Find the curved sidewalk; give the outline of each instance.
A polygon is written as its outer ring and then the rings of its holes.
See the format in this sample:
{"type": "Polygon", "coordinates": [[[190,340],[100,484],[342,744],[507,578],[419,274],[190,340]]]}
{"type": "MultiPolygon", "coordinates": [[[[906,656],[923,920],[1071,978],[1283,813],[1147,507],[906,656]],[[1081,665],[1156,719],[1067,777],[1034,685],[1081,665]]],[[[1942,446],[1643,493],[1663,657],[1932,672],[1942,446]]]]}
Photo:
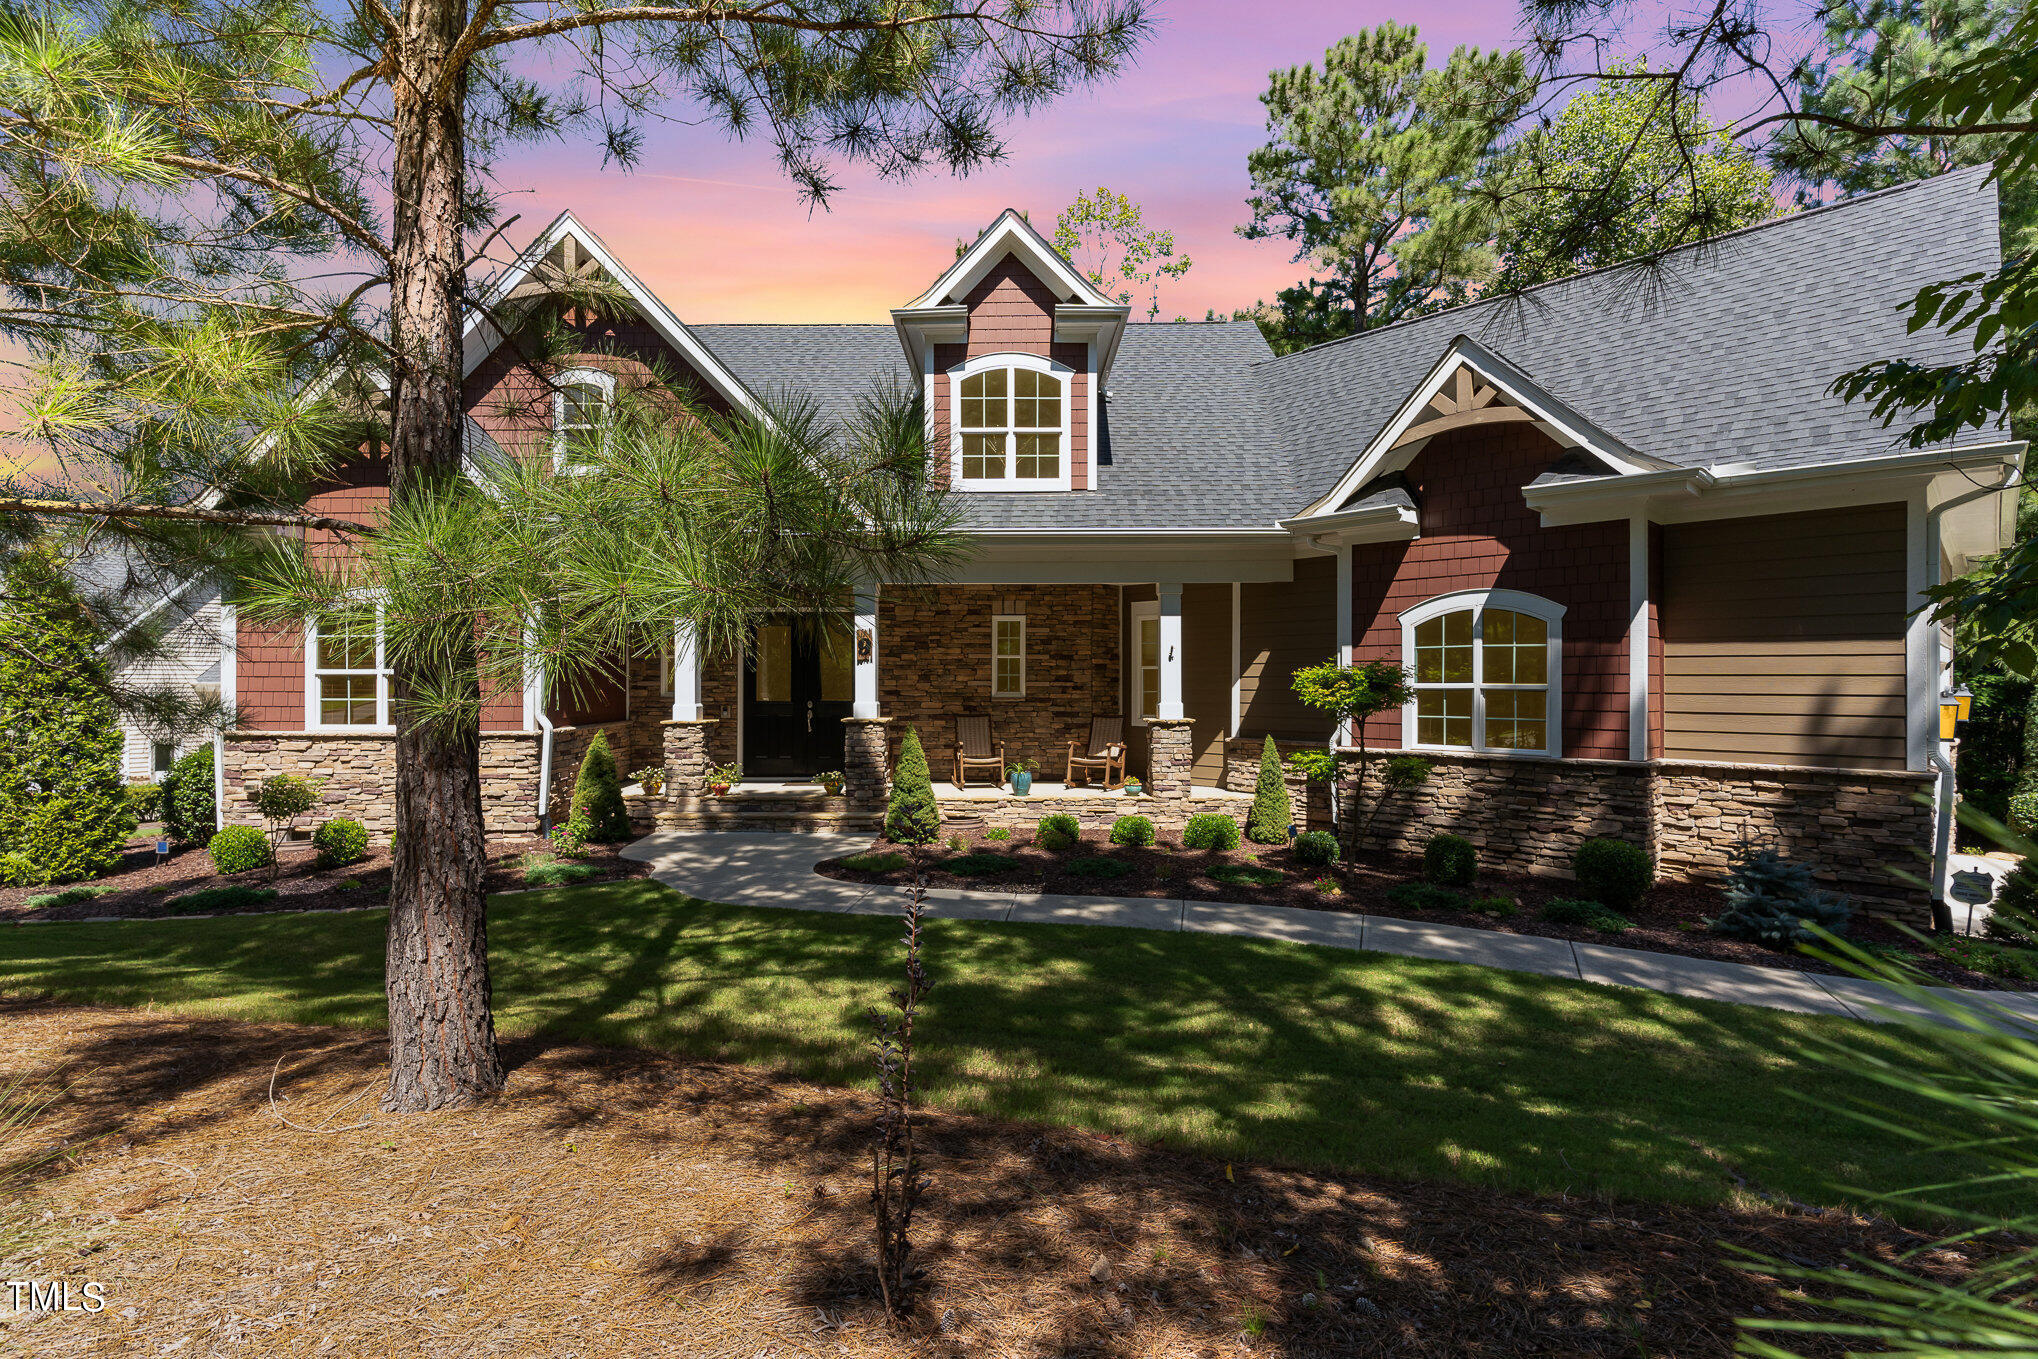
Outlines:
{"type": "MultiPolygon", "coordinates": [[[[1875,982],[1442,924],[1248,903],[929,889],[927,914],[945,918],[1206,932],[1437,959],[1801,1012],[1882,1020],[1878,1005],[1928,1015],[1933,1012],[1875,982]]],[[[820,861],[869,848],[869,837],[771,832],[670,832],[653,833],[622,850],[623,857],[650,863],[654,879],[697,898],[738,905],[827,912],[881,914],[900,911],[907,888],[842,882],[812,872],[820,861]]],[[[2038,1036],[2038,994],[1976,993],[1935,987],[1934,994],[2038,1036]]]]}

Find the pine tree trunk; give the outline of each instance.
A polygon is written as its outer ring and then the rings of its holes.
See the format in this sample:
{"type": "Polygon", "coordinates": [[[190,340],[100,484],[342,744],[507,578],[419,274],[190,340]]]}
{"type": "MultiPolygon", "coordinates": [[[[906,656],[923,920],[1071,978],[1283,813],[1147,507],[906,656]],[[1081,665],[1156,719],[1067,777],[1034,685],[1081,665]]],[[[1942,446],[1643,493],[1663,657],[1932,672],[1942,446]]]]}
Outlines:
{"type": "MultiPolygon", "coordinates": [[[[399,657],[392,678],[396,772],[396,830],[386,975],[393,1073],[382,1107],[392,1111],[421,1111],[465,1104],[502,1088],[504,1078],[492,1019],[482,878],[486,857],[480,794],[478,719],[412,721],[405,698],[432,680],[399,657]]],[[[461,473],[461,325],[464,77],[441,86],[453,46],[466,20],[466,0],[405,0],[394,44],[400,72],[391,83],[395,124],[392,336],[397,352],[390,448],[392,502],[461,473]]],[[[455,660],[456,675],[478,690],[472,654],[455,660]]]]}

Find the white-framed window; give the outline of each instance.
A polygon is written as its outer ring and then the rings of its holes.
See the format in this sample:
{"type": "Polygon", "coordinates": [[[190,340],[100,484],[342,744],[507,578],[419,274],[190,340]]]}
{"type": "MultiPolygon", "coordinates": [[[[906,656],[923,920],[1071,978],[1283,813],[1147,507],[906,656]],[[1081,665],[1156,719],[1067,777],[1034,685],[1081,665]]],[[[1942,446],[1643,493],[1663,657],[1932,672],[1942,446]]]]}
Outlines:
{"type": "Polygon", "coordinates": [[[151,776],[154,781],[161,782],[171,773],[177,758],[177,749],[174,742],[156,741],[151,743],[151,776]]]}
{"type": "Polygon", "coordinates": [[[1007,353],[980,357],[951,370],[951,485],[962,490],[1067,490],[1071,483],[1070,415],[1074,370],[1037,355],[1007,353]]]}
{"type": "Polygon", "coordinates": [[[1130,604],[1132,698],[1131,714],[1134,724],[1143,726],[1158,714],[1162,662],[1160,635],[1159,605],[1157,601],[1141,601],[1130,604]]]}
{"type": "Polygon", "coordinates": [[[307,676],[307,727],[312,730],[372,730],[390,728],[389,703],[390,678],[386,660],[381,611],[378,605],[364,602],[317,617],[308,628],[306,648],[307,676]]]}
{"type": "Polygon", "coordinates": [[[572,455],[598,449],[613,405],[616,384],[614,375],[598,369],[574,369],[561,373],[554,381],[552,432],[552,448],[555,471],[578,473],[592,470],[588,464],[574,460],[572,455]]]}
{"type": "Polygon", "coordinates": [[[1024,615],[997,614],[992,618],[992,696],[1000,698],[1019,698],[1025,695],[1026,661],[1026,620],[1024,615]]]}
{"type": "Polygon", "coordinates": [[[1563,605],[1518,591],[1496,589],[1455,592],[1423,603],[1400,614],[1403,663],[1413,672],[1415,699],[1404,711],[1403,744],[1408,747],[1518,755],[1558,756],[1562,749],[1561,662],[1563,605]]]}

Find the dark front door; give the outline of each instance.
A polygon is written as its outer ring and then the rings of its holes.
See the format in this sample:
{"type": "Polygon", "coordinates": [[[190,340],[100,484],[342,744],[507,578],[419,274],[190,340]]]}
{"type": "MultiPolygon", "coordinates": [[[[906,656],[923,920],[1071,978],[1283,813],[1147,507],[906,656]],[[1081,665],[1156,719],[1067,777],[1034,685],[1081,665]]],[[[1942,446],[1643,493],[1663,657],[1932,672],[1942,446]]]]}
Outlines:
{"type": "Polygon", "coordinates": [[[847,619],[831,616],[772,616],[757,628],[746,658],[744,678],[744,773],[750,777],[807,779],[820,772],[841,769],[844,744],[842,721],[850,715],[853,692],[853,655],[847,619]]]}

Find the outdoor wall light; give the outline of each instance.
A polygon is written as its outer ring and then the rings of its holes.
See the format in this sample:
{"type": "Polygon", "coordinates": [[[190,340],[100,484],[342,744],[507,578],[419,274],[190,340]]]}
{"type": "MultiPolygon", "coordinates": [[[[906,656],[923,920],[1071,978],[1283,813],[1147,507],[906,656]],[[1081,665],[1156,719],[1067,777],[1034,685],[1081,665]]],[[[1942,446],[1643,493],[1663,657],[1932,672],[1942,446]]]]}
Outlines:
{"type": "Polygon", "coordinates": [[[1966,686],[1943,692],[1940,697],[1940,739],[1945,740],[1959,739],[1963,734],[1971,713],[1973,696],[1966,686]]]}

